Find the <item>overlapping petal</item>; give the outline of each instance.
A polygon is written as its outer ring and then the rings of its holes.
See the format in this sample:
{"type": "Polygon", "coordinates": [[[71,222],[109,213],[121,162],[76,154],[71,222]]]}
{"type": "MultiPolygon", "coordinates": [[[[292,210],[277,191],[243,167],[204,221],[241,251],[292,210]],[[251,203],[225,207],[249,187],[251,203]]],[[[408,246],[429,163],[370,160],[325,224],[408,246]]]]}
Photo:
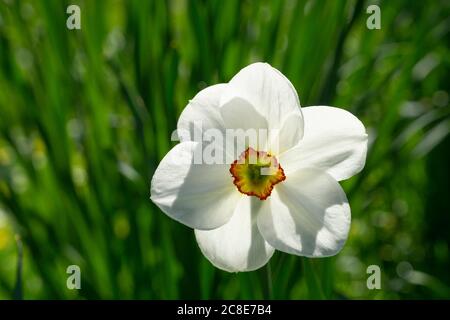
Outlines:
{"type": "Polygon", "coordinates": [[[194,164],[195,153],[199,151],[200,143],[188,141],[176,145],[162,160],[154,174],[151,184],[151,200],[164,212],[172,218],[192,228],[207,230],[216,228],[225,224],[232,216],[236,202],[241,196],[232,183],[229,171],[229,165],[223,164],[194,164]]]}
{"type": "Polygon", "coordinates": [[[360,172],[364,166],[367,152],[367,135],[363,124],[351,113],[342,109],[324,106],[302,108],[305,121],[305,127],[303,139],[293,148],[280,155],[279,159],[287,175],[302,168],[313,167],[327,172],[338,181],[346,179],[360,172]]]}
{"type": "Polygon", "coordinates": [[[302,114],[297,112],[293,112],[285,117],[280,129],[276,130],[272,129],[269,140],[268,151],[274,154],[280,154],[292,148],[298,144],[302,138],[304,133],[303,128],[303,119],[302,114]]]}
{"type": "Polygon", "coordinates": [[[256,223],[256,217],[261,203],[257,198],[242,196],[236,206],[232,217],[227,224],[217,229],[205,231],[195,230],[196,238],[202,252],[212,264],[221,269],[229,272],[248,271],[255,270],[266,264],[273,254],[274,250],[264,239],[260,233],[256,223]]]}
{"type": "Polygon", "coordinates": [[[351,221],[350,208],[344,192],[337,181],[328,174],[312,168],[305,168],[292,174],[274,190],[270,198],[262,206],[258,219],[258,227],[263,236],[275,249],[297,255],[312,257],[321,257],[334,255],[342,248],[347,238],[351,221]]]}
{"type": "MultiPolygon", "coordinates": [[[[241,98],[251,104],[259,114],[263,116],[267,121],[269,130],[281,130],[286,122],[286,118],[294,113],[297,117],[298,126],[292,131],[297,140],[301,139],[303,132],[303,118],[301,112],[299,99],[296,90],[288,79],[280,72],[266,63],[254,63],[242,69],[235,75],[224,89],[221,96],[220,105],[225,107],[232,99],[241,98]]],[[[248,117],[247,120],[252,121],[248,117]]],[[[290,128],[294,129],[290,124],[290,128]]]]}
{"type": "Polygon", "coordinates": [[[180,115],[177,126],[180,141],[194,141],[201,142],[202,138],[201,133],[206,130],[211,129],[220,130],[224,136],[225,134],[223,120],[221,116],[219,107],[222,94],[227,85],[225,84],[217,84],[208,87],[199,92],[189,103],[180,115]],[[195,130],[197,130],[197,134],[195,134],[195,130]]]}

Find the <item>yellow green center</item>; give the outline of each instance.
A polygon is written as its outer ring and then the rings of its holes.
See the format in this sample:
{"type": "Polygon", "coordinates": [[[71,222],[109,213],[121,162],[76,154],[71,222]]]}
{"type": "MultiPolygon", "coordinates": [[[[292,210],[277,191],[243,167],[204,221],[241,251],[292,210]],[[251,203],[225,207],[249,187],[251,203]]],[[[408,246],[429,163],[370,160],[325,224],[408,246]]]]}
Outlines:
{"type": "Polygon", "coordinates": [[[234,179],[233,182],[241,193],[252,196],[255,196],[262,200],[268,199],[273,189],[274,185],[286,179],[283,170],[274,156],[269,153],[262,151],[257,151],[251,148],[247,148],[240,156],[240,157],[231,164],[230,171],[234,179]]]}

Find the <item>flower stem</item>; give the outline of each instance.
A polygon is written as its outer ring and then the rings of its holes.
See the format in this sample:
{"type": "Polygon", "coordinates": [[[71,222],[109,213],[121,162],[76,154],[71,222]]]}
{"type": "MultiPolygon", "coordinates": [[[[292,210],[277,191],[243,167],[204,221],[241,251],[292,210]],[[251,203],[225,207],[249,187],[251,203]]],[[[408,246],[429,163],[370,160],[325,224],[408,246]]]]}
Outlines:
{"type": "Polygon", "coordinates": [[[18,255],[17,261],[16,278],[16,282],[13,297],[16,300],[22,300],[23,298],[22,285],[22,262],[23,248],[21,239],[19,235],[16,235],[17,251],[17,257],[18,255]]]}
{"type": "Polygon", "coordinates": [[[270,261],[269,261],[266,266],[267,279],[267,283],[268,297],[269,299],[273,299],[273,289],[272,276],[272,272],[271,268],[270,261]]]}
{"type": "Polygon", "coordinates": [[[323,299],[325,298],[323,292],[322,288],[312,261],[311,258],[302,257],[303,266],[304,274],[306,281],[309,296],[307,297],[310,299],[318,300],[323,299]]]}

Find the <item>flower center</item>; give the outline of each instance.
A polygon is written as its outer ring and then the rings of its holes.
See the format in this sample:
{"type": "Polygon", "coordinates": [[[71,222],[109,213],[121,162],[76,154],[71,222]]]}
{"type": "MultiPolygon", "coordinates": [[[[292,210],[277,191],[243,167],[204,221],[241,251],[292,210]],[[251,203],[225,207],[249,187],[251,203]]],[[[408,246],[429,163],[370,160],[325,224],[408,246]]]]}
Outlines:
{"type": "Polygon", "coordinates": [[[240,157],[231,164],[230,171],[233,177],[233,182],[241,193],[253,196],[259,197],[260,200],[264,200],[269,197],[273,189],[274,185],[286,179],[286,177],[282,168],[275,157],[269,153],[262,151],[257,151],[251,148],[247,148],[240,156],[240,157]]]}

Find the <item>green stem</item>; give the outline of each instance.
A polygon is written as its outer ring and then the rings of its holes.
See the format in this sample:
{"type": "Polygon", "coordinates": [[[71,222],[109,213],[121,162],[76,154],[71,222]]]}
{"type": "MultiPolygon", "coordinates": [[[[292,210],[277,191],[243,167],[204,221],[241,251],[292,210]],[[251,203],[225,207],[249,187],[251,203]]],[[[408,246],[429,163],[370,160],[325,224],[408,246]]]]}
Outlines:
{"type": "Polygon", "coordinates": [[[270,261],[269,261],[266,266],[267,280],[268,297],[269,299],[273,299],[273,289],[272,276],[272,272],[271,268],[270,261]]]}
{"type": "Polygon", "coordinates": [[[17,262],[16,279],[16,283],[14,291],[14,299],[17,300],[22,300],[23,298],[22,285],[22,257],[23,251],[22,242],[20,238],[17,234],[16,238],[18,257],[17,262]]]}
{"type": "Polygon", "coordinates": [[[312,299],[318,300],[319,299],[325,299],[325,298],[321,285],[319,281],[312,262],[310,258],[302,258],[304,274],[306,282],[308,288],[309,298],[312,299]]]}

